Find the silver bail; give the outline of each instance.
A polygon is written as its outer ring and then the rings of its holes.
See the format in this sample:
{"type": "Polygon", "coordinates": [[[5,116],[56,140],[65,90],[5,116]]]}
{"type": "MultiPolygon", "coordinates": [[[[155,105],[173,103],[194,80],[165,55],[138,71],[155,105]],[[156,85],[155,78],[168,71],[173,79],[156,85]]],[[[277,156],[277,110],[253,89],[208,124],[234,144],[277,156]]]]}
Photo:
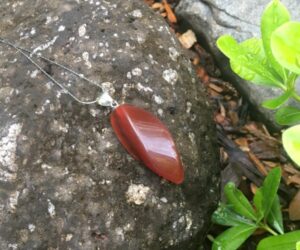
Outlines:
{"type": "Polygon", "coordinates": [[[98,97],[97,102],[100,105],[106,107],[113,107],[113,108],[117,106],[118,105],[116,101],[108,94],[108,92],[104,91],[106,92],[104,92],[98,97]]]}

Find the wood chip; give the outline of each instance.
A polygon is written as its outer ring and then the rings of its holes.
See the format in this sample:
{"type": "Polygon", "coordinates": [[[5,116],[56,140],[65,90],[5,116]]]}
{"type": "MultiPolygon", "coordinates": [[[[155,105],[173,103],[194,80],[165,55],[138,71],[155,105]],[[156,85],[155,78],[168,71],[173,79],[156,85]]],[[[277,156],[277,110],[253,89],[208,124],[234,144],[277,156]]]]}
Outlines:
{"type": "Polygon", "coordinates": [[[150,6],[153,5],[155,0],[144,0],[146,4],[150,6]]]}
{"type": "Polygon", "coordinates": [[[209,85],[209,89],[210,88],[219,93],[223,92],[223,89],[220,87],[212,83],[209,83],[208,87],[209,85]]]}
{"type": "Polygon", "coordinates": [[[261,161],[251,152],[248,152],[249,157],[251,160],[255,165],[260,172],[265,176],[267,176],[268,173],[265,167],[261,161]]]}
{"type": "Polygon", "coordinates": [[[289,216],[290,220],[294,221],[299,220],[300,220],[300,190],[299,190],[291,202],[290,202],[288,210],[289,212],[289,216]]]}
{"type": "Polygon", "coordinates": [[[221,103],[219,103],[220,111],[221,115],[225,117],[226,117],[226,110],[223,104],[221,103]]]}
{"type": "Polygon", "coordinates": [[[300,171],[298,170],[289,163],[284,165],[284,170],[289,173],[292,174],[299,174],[300,176],[300,171]]]}
{"type": "Polygon", "coordinates": [[[281,144],[280,140],[277,139],[271,136],[266,135],[265,132],[266,131],[262,131],[258,129],[257,125],[252,122],[253,123],[249,123],[244,126],[245,129],[250,133],[260,139],[266,139],[272,141],[276,143],[281,144]]]}
{"type": "Polygon", "coordinates": [[[250,184],[250,188],[252,193],[255,194],[258,188],[255,184],[251,183],[250,184]]]}
{"type": "Polygon", "coordinates": [[[178,38],[180,42],[184,48],[189,49],[196,43],[197,39],[194,32],[191,30],[189,30],[184,33],[178,38]]]}
{"type": "Polygon", "coordinates": [[[239,147],[242,151],[247,152],[251,151],[250,150],[249,148],[247,139],[243,137],[237,139],[235,140],[234,140],[237,145],[239,145],[239,147]]]}
{"type": "Polygon", "coordinates": [[[200,58],[197,56],[193,58],[192,61],[193,65],[198,65],[200,62],[200,58]]]}
{"type": "Polygon", "coordinates": [[[289,176],[287,179],[287,183],[288,185],[293,184],[299,185],[300,187],[300,175],[292,175],[294,176],[289,176]]]}
{"type": "Polygon", "coordinates": [[[169,4],[168,4],[166,0],[162,0],[162,2],[166,11],[168,20],[169,20],[169,22],[173,23],[177,23],[177,19],[172,9],[169,4]]]}
{"type": "Polygon", "coordinates": [[[165,12],[161,13],[160,15],[165,18],[166,16],[167,18],[167,13],[165,12]]]}
{"type": "Polygon", "coordinates": [[[217,113],[219,114],[216,114],[214,118],[217,123],[219,124],[223,124],[225,121],[225,116],[221,115],[223,114],[217,113]]]}
{"type": "Polygon", "coordinates": [[[155,10],[159,10],[157,11],[163,12],[165,9],[164,5],[161,3],[155,3],[151,5],[151,8],[155,10]]]}

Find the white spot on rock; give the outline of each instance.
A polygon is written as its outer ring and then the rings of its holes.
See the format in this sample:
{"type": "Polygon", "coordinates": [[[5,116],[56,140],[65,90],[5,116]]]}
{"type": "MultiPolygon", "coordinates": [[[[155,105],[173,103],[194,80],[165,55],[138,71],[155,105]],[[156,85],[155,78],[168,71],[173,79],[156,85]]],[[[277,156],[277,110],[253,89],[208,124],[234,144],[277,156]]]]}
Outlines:
{"type": "Polygon", "coordinates": [[[142,184],[137,185],[135,184],[131,184],[128,188],[127,192],[126,193],[126,198],[128,203],[133,203],[137,205],[141,205],[142,204],[146,201],[147,195],[149,193],[150,189],[149,187],[145,186],[142,184]]]}
{"type": "Polygon", "coordinates": [[[18,191],[16,191],[10,195],[9,200],[9,211],[13,213],[15,212],[17,204],[18,204],[18,200],[20,192],[18,191]]]}
{"type": "Polygon", "coordinates": [[[164,203],[167,203],[168,201],[166,197],[162,197],[160,200],[164,203]]]}
{"type": "Polygon", "coordinates": [[[154,101],[158,104],[161,104],[165,101],[162,99],[163,98],[157,95],[153,95],[153,97],[154,101]]]}
{"type": "Polygon", "coordinates": [[[89,68],[93,67],[92,66],[90,61],[89,60],[89,53],[87,52],[83,52],[82,55],[83,60],[85,61],[85,65],[89,68]]]}
{"type": "Polygon", "coordinates": [[[9,243],[8,246],[9,249],[13,250],[17,250],[18,248],[18,244],[14,243],[9,243]]]}
{"type": "Polygon", "coordinates": [[[137,83],[136,87],[138,91],[150,92],[154,92],[153,91],[150,87],[146,87],[141,84],[142,83],[137,83]]]}
{"type": "Polygon", "coordinates": [[[58,32],[61,32],[65,30],[65,26],[61,25],[60,25],[58,29],[58,32]]]}
{"type": "Polygon", "coordinates": [[[35,35],[36,34],[36,30],[33,26],[30,32],[31,35],[35,35]]]}
{"type": "Polygon", "coordinates": [[[131,72],[128,72],[127,75],[126,75],[128,79],[131,79],[132,77],[131,72]]]}
{"type": "Polygon", "coordinates": [[[163,73],[163,78],[169,83],[173,85],[177,82],[178,78],[178,75],[176,70],[170,69],[166,69],[168,70],[164,70],[163,73]]]}
{"type": "Polygon", "coordinates": [[[49,200],[51,199],[47,199],[48,205],[48,212],[51,218],[52,217],[53,218],[55,216],[56,212],[55,213],[55,208],[54,204],[49,200]]]}
{"type": "Polygon", "coordinates": [[[86,32],[86,27],[87,25],[86,24],[82,24],[78,29],[79,38],[80,37],[81,37],[85,36],[86,32]]]}
{"type": "Polygon", "coordinates": [[[163,111],[162,109],[158,109],[158,111],[157,111],[160,117],[161,116],[162,117],[164,112],[163,111]]]}
{"type": "Polygon", "coordinates": [[[192,216],[191,211],[188,211],[188,212],[185,217],[186,221],[186,231],[189,231],[191,227],[193,222],[192,221],[192,216]]]}
{"type": "Polygon", "coordinates": [[[187,110],[186,111],[189,115],[192,107],[192,103],[191,102],[187,102],[186,104],[187,106],[187,110]]]}
{"type": "Polygon", "coordinates": [[[45,25],[46,24],[47,25],[51,23],[52,21],[52,17],[51,16],[47,16],[46,19],[45,25]]]}
{"type": "Polygon", "coordinates": [[[113,220],[114,216],[114,212],[110,211],[112,212],[109,212],[106,216],[107,222],[106,220],[105,225],[108,229],[109,228],[113,220]]]}
{"type": "Polygon", "coordinates": [[[125,238],[124,235],[123,229],[119,227],[118,226],[115,230],[115,232],[116,234],[120,241],[121,239],[123,242],[125,238]]]}
{"type": "Polygon", "coordinates": [[[188,135],[189,138],[193,145],[197,144],[196,143],[195,138],[195,134],[193,132],[189,132],[188,135]]]}
{"type": "Polygon", "coordinates": [[[17,142],[17,138],[20,132],[21,132],[22,126],[21,124],[13,124],[9,127],[8,132],[8,134],[0,139],[0,180],[5,181],[13,181],[16,177],[16,173],[18,169],[18,167],[16,163],[15,164],[17,142]]]}
{"type": "Polygon", "coordinates": [[[33,50],[32,54],[34,54],[39,51],[42,51],[48,48],[52,45],[54,44],[58,37],[59,36],[55,36],[53,39],[46,43],[39,46],[33,50]]]}
{"type": "Polygon", "coordinates": [[[41,166],[42,169],[44,170],[48,169],[52,169],[52,166],[51,166],[47,164],[43,163],[41,166]]]}
{"type": "Polygon", "coordinates": [[[142,74],[142,70],[139,68],[135,68],[131,70],[133,71],[131,72],[133,76],[141,76],[142,74]]]}
{"type": "Polygon", "coordinates": [[[39,72],[39,70],[35,69],[37,70],[32,71],[32,73],[30,75],[31,78],[36,78],[36,77],[39,72]]]}
{"type": "Polygon", "coordinates": [[[131,15],[134,17],[139,18],[141,18],[143,16],[141,10],[139,9],[135,9],[137,10],[132,11],[131,15]]]}
{"type": "Polygon", "coordinates": [[[177,61],[178,56],[180,55],[178,51],[173,47],[170,47],[169,50],[169,54],[170,58],[174,61],[177,61]]]}
{"type": "Polygon", "coordinates": [[[34,232],[36,227],[34,224],[30,224],[29,223],[28,228],[30,232],[34,232]]]}
{"type": "Polygon", "coordinates": [[[73,238],[73,234],[67,234],[66,236],[66,240],[67,242],[71,240],[73,238]]]}

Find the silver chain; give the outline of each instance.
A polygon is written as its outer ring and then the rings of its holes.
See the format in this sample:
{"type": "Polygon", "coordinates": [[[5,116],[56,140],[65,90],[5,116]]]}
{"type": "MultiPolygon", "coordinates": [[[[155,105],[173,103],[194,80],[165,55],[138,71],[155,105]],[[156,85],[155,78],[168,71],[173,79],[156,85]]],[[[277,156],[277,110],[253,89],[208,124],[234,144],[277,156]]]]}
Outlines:
{"type": "MultiPolygon", "coordinates": [[[[33,56],[39,58],[67,71],[81,79],[100,88],[102,93],[106,93],[103,89],[101,85],[87,78],[83,75],[78,73],[67,67],[54,61],[47,58],[41,55],[38,55],[29,50],[20,47],[0,37],[0,43],[7,45],[14,48],[24,56],[39,70],[46,76],[54,83],[61,88],[64,92],[70,96],[76,101],[82,104],[90,104],[99,103],[99,98],[100,100],[101,96],[92,101],[83,101],[81,100],[77,97],[70,91],[64,87],[61,83],[56,80],[31,58],[33,56]]],[[[111,105],[105,105],[108,106],[115,107],[119,104],[114,100],[113,99],[111,105]]]]}

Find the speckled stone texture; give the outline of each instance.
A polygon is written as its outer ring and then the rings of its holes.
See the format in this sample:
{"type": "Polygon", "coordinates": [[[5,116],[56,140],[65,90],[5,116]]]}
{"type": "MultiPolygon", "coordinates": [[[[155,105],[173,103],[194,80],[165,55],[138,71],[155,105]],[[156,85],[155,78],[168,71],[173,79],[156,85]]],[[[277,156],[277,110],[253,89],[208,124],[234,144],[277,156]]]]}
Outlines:
{"type": "MultiPolygon", "coordinates": [[[[239,41],[245,40],[251,37],[260,37],[260,19],[264,9],[270,1],[270,0],[194,0],[180,0],[179,4],[176,8],[177,15],[191,25],[194,31],[204,38],[215,57],[218,64],[223,73],[225,78],[233,82],[246,98],[250,101],[254,108],[258,111],[257,115],[275,129],[279,128],[274,119],[274,112],[261,107],[261,103],[265,100],[280,95],[280,90],[255,85],[236,76],[231,70],[227,59],[218,49],[215,44],[219,36],[226,34],[230,34],[239,41]]],[[[281,0],[289,10],[294,20],[300,20],[299,2],[292,0],[281,0]]],[[[297,87],[300,91],[300,82],[297,87]]]]}
{"type": "MultiPolygon", "coordinates": [[[[190,62],[182,54],[180,46],[164,21],[139,0],[44,1],[40,0],[14,1],[0,1],[0,19],[1,36],[17,44],[60,62],[98,82],[112,94],[119,103],[125,102],[136,105],[154,113],[168,126],[176,142],[183,161],[186,176],[183,185],[175,185],[163,180],[129,156],[116,138],[109,122],[109,109],[94,105],[81,105],[72,99],[46,78],[20,54],[10,47],[0,45],[0,249],[82,249],[121,250],[162,249],[197,249],[205,235],[218,199],[219,168],[211,110],[201,84],[197,81],[190,62]]],[[[100,94],[99,88],[79,80],[54,66],[40,62],[48,73],[58,79],[70,90],[79,97],[89,101],[100,94]]]]}

